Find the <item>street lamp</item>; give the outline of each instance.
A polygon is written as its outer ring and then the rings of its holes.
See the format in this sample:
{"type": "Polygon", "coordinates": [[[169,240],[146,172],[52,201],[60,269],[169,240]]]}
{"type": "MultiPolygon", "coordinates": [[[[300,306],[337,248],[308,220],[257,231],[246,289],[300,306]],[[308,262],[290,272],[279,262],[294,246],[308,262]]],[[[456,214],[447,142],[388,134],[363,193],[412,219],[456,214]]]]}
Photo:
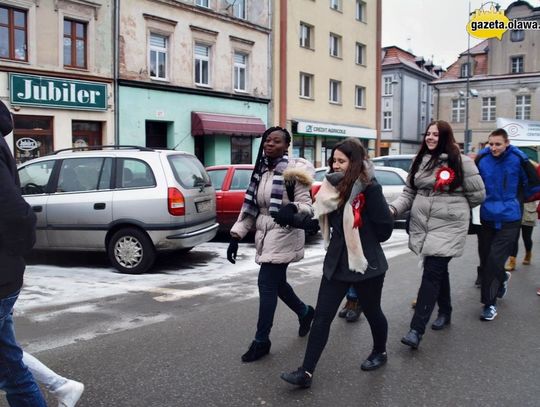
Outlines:
{"type": "MultiPolygon", "coordinates": [[[[465,119],[464,142],[464,153],[466,154],[470,152],[471,136],[471,131],[469,128],[469,97],[478,97],[478,93],[475,89],[470,89],[470,78],[471,74],[470,53],[470,40],[471,36],[468,31],[467,61],[466,90],[465,95],[462,95],[463,92],[459,92],[461,96],[464,96],[465,102],[465,119]]],[[[499,11],[500,5],[493,1],[487,1],[480,5],[479,9],[483,9],[484,6],[489,4],[494,5],[496,11],[499,11]]],[[[469,0],[468,4],[469,8],[469,19],[471,15],[471,1],[469,0]]]]}

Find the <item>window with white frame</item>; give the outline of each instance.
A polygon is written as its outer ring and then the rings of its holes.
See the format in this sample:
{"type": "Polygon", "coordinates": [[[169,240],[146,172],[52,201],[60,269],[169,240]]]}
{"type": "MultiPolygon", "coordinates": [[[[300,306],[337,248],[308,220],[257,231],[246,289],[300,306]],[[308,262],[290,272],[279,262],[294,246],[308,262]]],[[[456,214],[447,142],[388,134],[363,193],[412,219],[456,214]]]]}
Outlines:
{"type": "Polygon", "coordinates": [[[365,95],[366,91],[365,87],[361,86],[356,86],[355,89],[355,107],[362,108],[366,107],[365,106],[365,95]]]}
{"type": "Polygon", "coordinates": [[[195,3],[198,6],[209,8],[209,1],[211,0],[196,0],[195,3]]]}
{"type": "Polygon", "coordinates": [[[516,119],[523,120],[530,120],[531,102],[531,95],[520,95],[516,97],[516,119]]]}
{"type": "Polygon", "coordinates": [[[465,63],[461,65],[461,77],[466,77],[471,76],[470,63],[465,63]]]}
{"type": "Polygon", "coordinates": [[[383,91],[385,96],[388,96],[393,94],[393,83],[392,85],[393,77],[391,76],[384,76],[383,79],[383,91]]]}
{"type": "Polygon", "coordinates": [[[453,99],[452,102],[452,122],[462,122],[464,121],[465,109],[465,103],[464,99],[459,98],[461,99],[453,99]]]}
{"type": "Polygon", "coordinates": [[[210,55],[211,47],[205,44],[197,43],[195,45],[195,84],[199,85],[208,86],[210,85],[210,55]]]}
{"type": "Polygon", "coordinates": [[[242,19],[246,19],[246,1],[248,0],[235,0],[233,7],[233,15],[238,18],[242,19]]]}
{"type": "Polygon", "coordinates": [[[392,112],[388,111],[384,111],[386,112],[383,112],[383,130],[392,130],[392,112]]]}
{"type": "Polygon", "coordinates": [[[514,73],[523,73],[524,71],[524,57],[522,56],[516,56],[511,58],[511,72],[514,73]]]}
{"type": "Polygon", "coordinates": [[[332,103],[340,103],[341,101],[341,81],[333,80],[331,79],[329,82],[329,102],[332,103]]]}
{"type": "Polygon", "coordinates": [[[485,121],[494,121],[496,118],[496,98],[494,97],[483,97],[482,100],[482,120],[485,121]]]}
{"type": "Polygon", "coordinates": [[[357,42],[356,45],[356,64],[363,65],[367,64],[366,63],[366,47],[364,44],[357,42]]]}
{"type": "Polygon", "coordinates": [[[422,102],[426,102],[427,100],[427,84],[425,83],[421,83],[421,100],[422,102]]]}
{"type": "Polygon", "coordinates": [[[247,66],[248,56],[244,53],[238,52],[234,52],[234,90],[239,91],[247,91],[247,66]]]}
{"type": "Polygon", "coordinates": [[[360,0],[356,0],[356,8],[355,12],[356,16],[356,20],[364,22],[365,20],[366,22],[366,4],[364,1],[360,0]]]}
{"type": "Polygon", "coordinates": [[[313,35],[313,26],[310,25],[303,22],[301,22],[300,25],[300,46],[304,48],[308,48],[312,49],[313,47],[312,41],[313,35]]]}
{"type": "Polygon", "coordinates": [[[512,42],[519,42],[524,40],[524,30],[511,30],[510,32],[511,36],[511,38],[510,36],[512,42]]]}
{"type": "Polygon", "coordinates": [[[308,98],[312,99],[313,97],[313,75],[311,74],[301,72],[300,75],[300,94],[299,96],[303,98],[308,98]]]}
{"type": "Polygon", "coordinates": [[[330,8],[334,10],[341,11],[342,9],[342,3],[341,5],[342,0],[330,0],[330,8]]]}
{"type": "Polygon", "coordinates": [[[330,55],[336,57],[340,57],[341,55],[341,38],[339,35],[331,33],[329,37],[329,51],[330,55]]]}
{"type": "Polygon", "coordinates": [[[165,80],[168,76],[167,70],[168,58],[168,37],[150,32],[149,47],[149,65],[150,77],[154,79],[160,79],[165,80]]]}

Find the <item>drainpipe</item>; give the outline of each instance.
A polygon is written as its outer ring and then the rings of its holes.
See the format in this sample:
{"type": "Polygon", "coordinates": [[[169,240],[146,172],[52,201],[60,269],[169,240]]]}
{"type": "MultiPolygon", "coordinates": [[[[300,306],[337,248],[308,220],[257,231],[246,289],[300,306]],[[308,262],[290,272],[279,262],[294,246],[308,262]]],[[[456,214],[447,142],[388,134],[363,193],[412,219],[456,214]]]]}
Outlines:
{"type": "Polygon", "coordinates": [[[287,9],[287,0],[280,0],[280,25],[279,29],[280,35],[280,46],[279,50],[280,58],[279,70],[280,68],[279,79],[279,99],[280,103],[279,110],[279,120],[280,126],[285,127],[287,126],[287,9]]]}
{"type": "Polygon", "coordinates": [[[119,87],[118,83],[119,77],[119,43],[120,11],[120,0],[114,0],[113,17],[114,20],[113,25],[113,81],[114,105],[114,144],[118,145],[120,144],[119,135],[119,87]]]}
{"type": "Polygon", "coordinates": [[[381,130],[381,112],[382,94],[381,90],[382,68],[382,54],[381,50],[382,38],[381,30],[382,18],[382,0],[377,0],[376,19],[376,68],[376,88],[375,92],[376,96],[376,101],[375,105],[376,111],[376,123],[375,127],[376,131],[376,137],[375,156],[380,156],[381,130]]]}
{"type": "MultiPolygon", "coordinates": [[[[268,48],[267,53],[267,59],[268,63],[267,72],[267,88],[270,95],[273,95],[274,90],[273,83],[273,71],[272,67],[274,66],[273,51],[274,43],[273,39],[274,35],[274,29],[273,25],[274,21],[274,15],[273,4],[272,0],[268,0],[267,3],[269,18],[269,26],[272,32],[268,35],[267,44],[268,48]]],[[[266,125],[270,128],[270,123],[273,123],[273,118],[275,107],[275,102],[272,97],[272,102],[268,104],[267,121],[266,125]]]]}
{"type": "Polygon", "coordinates": [[[399,73],[400,81],[400,118],[399,149],[399,154],[402,154],[403,126],[404,98],[404,83],[405,75],[401,73],[399,73]]]}

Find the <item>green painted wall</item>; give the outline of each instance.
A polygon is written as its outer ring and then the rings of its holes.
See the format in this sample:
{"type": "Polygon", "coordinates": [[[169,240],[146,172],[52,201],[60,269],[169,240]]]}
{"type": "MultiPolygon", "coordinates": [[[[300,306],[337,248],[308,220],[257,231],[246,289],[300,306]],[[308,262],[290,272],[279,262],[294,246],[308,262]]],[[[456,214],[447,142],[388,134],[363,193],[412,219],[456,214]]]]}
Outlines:
{"type": "MultiPolygon", "coordinates": [[[[119,144],[145,145],[145,124],[147,120],[154,121],[164,121],[170,123],[168,127],[168,148],[186,151],[194,153],[194,139],[191,133],[191,112],[195,111],[258,117],[266,124],[268,123],[268,105],[266,104],[196,95],[120,86],[119,91],[119,144]]],[[[229,136],[210,136],[205,146],[205,165],[229,164],[231,155],[229,136]]],[[[255,160],[260,141],[257,137],[253,142],[252,158],[255,160]]]]}

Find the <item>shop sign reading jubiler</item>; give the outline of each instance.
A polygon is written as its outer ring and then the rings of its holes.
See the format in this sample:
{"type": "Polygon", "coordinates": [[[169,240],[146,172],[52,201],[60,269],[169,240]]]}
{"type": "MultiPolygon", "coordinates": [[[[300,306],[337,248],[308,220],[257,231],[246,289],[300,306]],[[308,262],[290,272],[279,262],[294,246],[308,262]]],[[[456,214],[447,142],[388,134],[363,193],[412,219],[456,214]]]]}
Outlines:
{"type": "Polygon", "coordinates": [[[85,110],[107,110],[107,85],[99,83],[75,80],[60,79],[48,77],[29,75],[10,74],[10,102],[14,105],[29,105],[56,108],[76,109],[85,110]]]}

